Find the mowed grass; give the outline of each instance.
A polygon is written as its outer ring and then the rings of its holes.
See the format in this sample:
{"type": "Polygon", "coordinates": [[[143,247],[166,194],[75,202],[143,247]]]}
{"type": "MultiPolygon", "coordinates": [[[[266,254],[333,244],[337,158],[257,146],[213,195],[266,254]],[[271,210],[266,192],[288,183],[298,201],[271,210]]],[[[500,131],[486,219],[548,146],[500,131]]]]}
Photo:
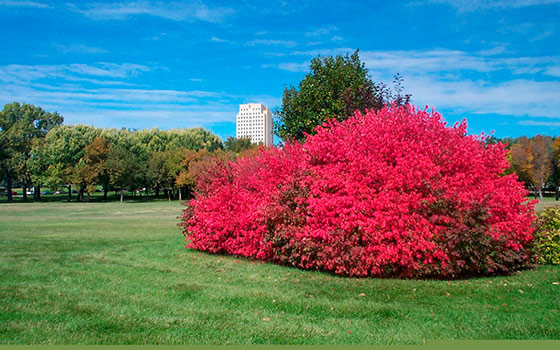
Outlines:
{"type": "Polygon", "coordinates": [[[510,276],[449,281],[342,278],[315,271],[306,271],[238,258],[212,255],[186,249],[177,224],[181,208],[178,202],[154,201],[131,203],[32,203],[0,204],[0,344],[381,344],[422,344],[433,340],[470,339],[560,339],[560,267],[544,266],[510,276]]]}
{"type": "MultiPolygon", "coordinates": [[[[537,201],[539,202],[535,204],[535,210],[538,212],[551,207],[560,206],[560,201],[556,201],[554,197],[544,197],[542,201],[537,201]]],[[[529,196],[529,200],[534,200],[534,198],[529,196]]]]}

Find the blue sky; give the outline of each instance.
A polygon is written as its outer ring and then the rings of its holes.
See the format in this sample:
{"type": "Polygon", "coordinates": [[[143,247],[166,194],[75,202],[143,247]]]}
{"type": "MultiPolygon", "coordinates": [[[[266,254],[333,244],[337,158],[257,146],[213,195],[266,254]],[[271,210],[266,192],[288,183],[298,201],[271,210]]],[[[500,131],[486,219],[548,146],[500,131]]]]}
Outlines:
{"type": "Polygon", "coordinates": [[[62,114],[67,124],[81,123],[104,127],[151,128],[206,127],[223,137],[235,135],[235,113],[240,103],[261,102],[271,108],[280,105],[284,85],[297,85],[307,72],[310,59],[318,55],[333,55],[358,50],[374,82],[390,82],[395,72],[403,75],[405,89],[416,105],[435,107],[450,123],[466,117],[471,133],[495,131],[497,137],[541,134],[560,135],[560,0],[536,0],[329,1],[123,1],[119,2],[87,1],[0,1],[0,103],[21,102],[31,103],[62,114]]]}

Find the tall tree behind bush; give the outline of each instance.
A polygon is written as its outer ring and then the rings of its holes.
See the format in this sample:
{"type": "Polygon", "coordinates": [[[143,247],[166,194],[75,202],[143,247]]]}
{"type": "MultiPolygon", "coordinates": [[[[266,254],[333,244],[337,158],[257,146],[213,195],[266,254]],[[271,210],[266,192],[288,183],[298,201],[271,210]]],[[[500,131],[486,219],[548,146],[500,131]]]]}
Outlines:
{"type": "Polygon", "coordinates": [[[402,78],[398,73],[393,80],[394,90],[382,83],[376,86],[368,74],[368,70],[360,60],[357,49],[352,55],[342,55],[312,58],[310,65],[310,71],[299,84],[298,89],[291,86],[284,89],[281,107],[276,108],[274,112],[276,116],[275,129],[278,136],[285,141],[294,139],[302,141],[306,134],[314,134],[315,127],[333,118],[340,121],[344,120],[353,115],[355,111],[364,111],[368,109],[378,109],[386,104],[394,102],[398,105],[406,105],[410,100],[410,95],[403,95],[402,78]]]}
{"type": "Polygon", "coordinates": [[[332,118],[342,120],[352,115],[355,110],[363,110],[371,108],[379,109],[382,105],[376,93],[376,87],[368,74],[368,70],[359,58],[358,50],[351,55],[339,55],[335,57],[329,56],[312,58],[310,66],[311,70],[299,84],[299,90],[291,86],[283,91],[282,107],[275,110],[278,120],[275,126],[277,134],[284,140],[296,139],[302,141],[305,133],[313,134],[315,127],[332,118]]]}
{"type": "Polygon", "coordinates": [[[256,148],[259,146],[252,143],[250,138],[244,138],[228,137],[224,143],[224,150],[227,152],[232,152],[239,155],[246,150],[256,148]]]}

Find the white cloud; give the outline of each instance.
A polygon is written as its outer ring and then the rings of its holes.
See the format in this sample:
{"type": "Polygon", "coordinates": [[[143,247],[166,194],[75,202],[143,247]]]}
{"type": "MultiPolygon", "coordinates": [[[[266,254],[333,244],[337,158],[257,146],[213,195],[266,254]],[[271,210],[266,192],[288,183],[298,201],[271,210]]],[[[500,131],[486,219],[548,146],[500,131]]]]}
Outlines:
{"type": "Polygon", "coordinates": [[[279,70],[280,69],[285,70],[293,72],[303,72],[309,70],[309,64],[308,62],[304,62],[302,63],[282,63],[278,65],[279,70]]]}
{"type": "MultiPolygon", "coordinates": [[[[560,76],[560,56],[525,57],[497,56],[500,49],[474,54],[458,50],[436,49],[427,51],[360,51],[360,56],[375,81],[391,82],[394,74],[399,73],[404,77],[405,93],[410,92],[414,103],[449,110],[479,114],[492,114],[554,118],[560,118],[560,83],[555,77],[560,76]]],[[[308,61],[271,64],[264,66],[294,72],[307,72],[309,68],[308,61]]],[[[325,50],[316,50],[301,52],[292,52],[291,56],[303,56],[330,55],[353,52],[355,50],[344,48],[325,50]]]]}
{"type": "Polygon", "coordinates": [[[560,99],[554,96],[560,96],[560,81],[550,80],[555,73],[560,73],[560,56],[524,57],[489,57],[453,50],[438,49],[430,51],[359,52],[361,57],[375,79],[388,82],[394,73],[401,73],[404,78],[405,92],[411,92],[414,103],[478,114],[498,114],[503,115],[560,118],[560,99]],[[495,75],[501,78],[490,78],[495,75]]]}
{"type": "Polygon", "coordinates": [[[326,26],[328,27],[323,27],[315,29],[316,30],[309,31],[305,33],[305,36],[310,37],[320,37],[325,36],[337,31],[337,27],[333,26],[326,26]]]}
{"type": "Polygon", "coordinates": [[[108,50],[96,47],[89,46],[81,44],[70,44],[66,45],[62,44],[53,44],[54,47],[60,52],[64,54],[76,53],[79,54],[104,54],[109,52],[108,50]]]}
{"type": "Polygon", "coordinates": [[[234,13],[233,9],[225,7],[210,7],[200,1],[190,1],[186,2],[176,1],[148,1],[139,0],[120,3],[90,3],[86,7],[70,6],[71,10],[81,13],[87,17],[96,20],[125,20],[131,17],[142,16],[151,16],[158,17],[174,21],[182,21],[191,22],[197,20],[209,22],[221,22],[234,13]]]}
{"type": "Polygon", "coordinates": [[[215,123],[235,121],[236,109],[226,105],[217,105],[210,108],[199,109],[195,108],[171,108],[163,106],[145,110],[117,110],[113,109],[109,110],[88,109],[82,110],[64,110],[58,111],[65,117],[65,124],[93,124],[97,126],[119,128],[125,126],[128,128],[150,128],[155,127],[167,129],[172,128],[199,127],[206,127],[215,123]]]}
{"type": "Polygon", "coordinates": [[[43,8],[47,8],[50,7],[46,4],[38,2],[30,1],[0,1],[0,6],[11,7],[22,7],[43,8]]]}
{"type": "Polygon", "coordinates": [[[108,80],[101,81],[92,79],[92,77],[101,77],[109,79],[124,78],[134,77],[142,72],[150,71],[152,69],[143,65],[127,63],[120,64],[101,62],[94,65],[82,64],[44,65],[20,65],[16,64],[4,66],[0,66],[0,81],[7,83],[27,83],[36,82],[42,79],[61,79],[69,81],[81,81],[97,83],[101,85],[114,85],[120,82],[108,80]]]}
{"type": "MultiPolygon", "coordinates": [[[[108,85],[135,85],[127,79],[149,68],[142,65],[99,63],[95,65],[78,64],[27,66],[20,65],[0,66],[0,104],[16,101],[38,105],[49,111],[57,111],[65,117],[66,123],[82,123],[108,127],[161,127],[166,128],[177,127],[210,126],[215,123],[234,122],[237,104],[258,101],[270,104],[279,101],[272,96],[240,96],[217,91],[158,89],[150,89],[139,86],[128,87],[108,85]],[[85,87],[83,83],[95,84],[95,87],[85,87]],[[97,76],[102,76],[104,80],[96,80],[97,76]],[[110,80],[114,78],[126,80],[110,80]]],[[[198,77],[190,81],[202,81],[198,77]]]]}
{"type": "Polygon", "coordinates": [[[556,122],[552,121],[534,120],[523,120],[518,122],[518,125],[535,126],[542,126],[555,127],[559,127],[560,125],[560,121],[556,122]]]}
{"type": "Polygon", "coordinates": [[[240,103],[261,103],[266,106],[270,108],[272,110],[277,106],[281,105],[282,101],[281,97],[266,95],[251,95],[247,96],[240,96],[240,103]]]}
{"type": "Polygon", "coordinates": [[[560,95],[560,82],[553,81],[513,80],[497,84],[493,84],[483,81],[464,80],[460,81],[442,81],[432,77],[411,76],[406,78],[404,83],[406,90],[413,93],[413,103],[423,105],[429,105],[430,107],[452,109],[461,112],[468,112],[478,114],[492,114],[509,115],[521,117],[525,116],[553,118],[560,118],[560,100],[556,98],[560,95]]]}
{"type": "Polygon", "coordinates": [[[560,77],[560,65],[555,65],[557,66],[553,66],[549,67],[546,71],[546,74],[549,75],[557,77],[560,77]]]}
{"type": "Polygon", "coordinates": [[[190,91],[146,89],[125,88],[108,88],[88,89],[72,86],[65,86],[59,87],[44,85],[40,87],[31,87],[10,85],[0,87],[0,92],[2,99],[24,100],[29,98],[36,99],[49,104],[55,103],[62,105],[70,106],[84,104],[117,107],[122,107],[132,105],[144,105],[152,103],[167,103],[176,104],[197,102],[200,99],[217,98],[222,96],[216,92],[200,91],[196,90],[190,91]]]}
{"type": "Polygon", "coordinates": [[[240,101],[241,97],[218,92],[194,90],[189,91],[126,88],[106,88],[88,89],[73,85],[47,85],[35,86],[11,84],[0,84],[0,102],[5,103],[16,101],[38,105],[49,111],[57,111],[63,115],[67,123],[82,123],[108,127],[155,127],[187,127],[209,125],[216,122],[235,121],[235,104],[240,101]]]}
{"type": "Polygon", "coordinates": [[[530,42],[534,42],[545,39],[553,35],[555,33],[551,30],[547,30],[538,34],[528,41],[530,42]]]}
{"type": "Polygon", "coordinates": [[[210,41],[218,43],[230,44],[234,44],[237,42],[230,40],[217,37],[212,37],[210,40],[210,41]]]}
{"type": "MultiPolygon", "coordinates": [[[[410,74],[432,74],[444,72],[456,73],[460,71],[490,72],[505,71],[515,74],[538,74],[556,76],[560,66],[560,56],[543,56],[529,57],[497,56],[499,52],[503,52],[505,48],[497,46],[490,49],[479,51],[476,55],[464,51],[444,49],[399,51],[360,51],[359,54],[361,59],[372,72],[392,75],[398,72],[410,74]]],[[[288,54],[294,56],[307,56],[312,57],[320,55],[325,56],[354,53],[355,49],[343,47],[344,48],[323,49],[304,51],[294,51],[288,54]]],[[[278,68],[293,71],[294,67],[298,66],[303,69],[303,63],[285,63],[274,65],[278,68]]]]}
{"type": "Polygon", "coordinates": [[[326,56],[332,56],[340,54],[353,53],[356,49],[346,47],[342,47],[340,48],[318,49],[313,50],[301,51],[293,51],[289,53],[289,55],[298,56],[319,56],[317,55],[326,56]]]}
{"type": "Polygon", "coordinates": [[[86,75],[98,76],[114,78],[124,78],[137,75],[141,72],[151,71],[151,68],[143,65],[127,63],[120,64],[101,62],[100,61],[99,66],[95,66],[84,64],[74,64],[68,65],[70,71],[86,75]]]}
{"type": "Polygon", "coordinates": [[[272,46],[293,47],[298,45],[298,43],[297,42],[289,40],[275,40],[261,39],[258,39],[247,42],[248,47],[249,46],[256,46],[260,45],[267,46],[272,46]]]}
{"type": "Polygon", "coordinates": [[[275,68],[287,71],[294,72],[305,72],[309,70],[309,66],[310,66],[308,62],[304,62],[300,63],[291,63],[269,64],[263,64],[262,67],[265,68],[275,68]]]}
{"type": "MultiPolygon", "coordinates": [[[[545,5],[560,3],[560,0],[430,0],[431,3],[447,4],[462,12],[470,12],[488,9],[498,9],[521,8],[530,6],[545,5]]],[[[421,2],[415,2],[416,6],[421,2]]]]}
{"type": "Polygon", "coordinates": [[[547,75],[550,68],[560,66],[560,56],[516,57],[490,57],[470,54],[463,51],[440,49],[428,51],[366,51],[360,52],[360,56],[367,66],[373,70],[388,70],[394,73],[399,72],[409,72],[414,74],[419,73],[419,74],[467,70],[472,71],[483,72],[508,71],[514,74],[534,74],[538,73],[547,75]]]}
{"type": "Polygon", "coordinates": [[[482,56],[491,56],[503,54],[507,51],[507,49],[505,45],[498,45],[488,49],[484,49],[477,52],[476,54],[482,56]]]}

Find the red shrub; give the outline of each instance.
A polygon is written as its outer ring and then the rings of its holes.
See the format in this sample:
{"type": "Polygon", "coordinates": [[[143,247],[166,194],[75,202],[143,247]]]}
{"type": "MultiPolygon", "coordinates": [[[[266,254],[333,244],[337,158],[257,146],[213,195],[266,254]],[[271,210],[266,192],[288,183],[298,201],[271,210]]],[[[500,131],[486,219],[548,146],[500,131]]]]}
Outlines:
{"type": "Polygon", "coordinates": [[[330,122],[318,127],[316,136],[308,136],[305,144],[288,144],[283,149],[267,148],[256,154],[233,161],[215,160],[199,180],[197,194],[184,212],[181,224],[189,247],[214,253],[238,255],[310,269],[319,269],[350,276],[400,276],[405,277],[473,275],[509,272],[528,265],[530,250],[528,246],[532,238],[533,203],[526,203],[526,191],[515,175],[503,175],[503,171],[509,166],[503,144],[485,145],[483,136],[466,136],[466,122],[448,128],[438,113],[398,107],[357,115],[343,122],[330,122]]]}

